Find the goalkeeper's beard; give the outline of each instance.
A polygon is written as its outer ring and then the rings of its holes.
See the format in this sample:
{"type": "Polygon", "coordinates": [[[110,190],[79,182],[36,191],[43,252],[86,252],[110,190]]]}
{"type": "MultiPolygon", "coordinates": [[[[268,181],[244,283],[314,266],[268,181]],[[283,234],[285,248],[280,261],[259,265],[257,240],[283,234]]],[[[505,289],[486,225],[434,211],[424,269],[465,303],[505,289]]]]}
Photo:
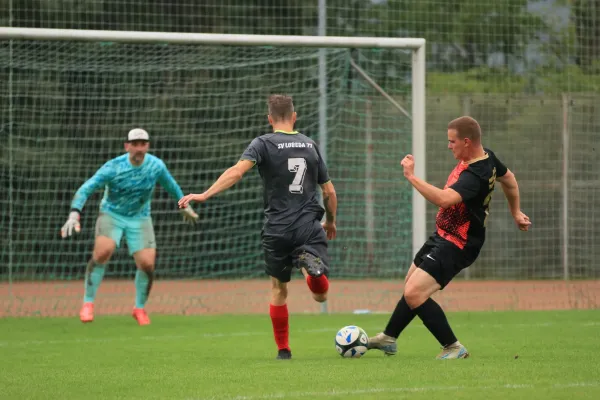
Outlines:
{"type": "Polygon", "coordinates": [[[131,160],[137,164],[141,164],[144,160],[145,154],[143,153],[136,153],[131,156],[131,160]]]}

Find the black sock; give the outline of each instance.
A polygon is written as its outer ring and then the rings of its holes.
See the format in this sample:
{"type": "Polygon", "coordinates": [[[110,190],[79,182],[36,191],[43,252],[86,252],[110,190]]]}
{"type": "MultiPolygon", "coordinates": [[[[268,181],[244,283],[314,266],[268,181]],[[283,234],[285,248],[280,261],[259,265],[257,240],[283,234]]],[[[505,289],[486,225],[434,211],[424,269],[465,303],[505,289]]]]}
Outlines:
{"type": "Polygon", "coordinates": [[[450,326],[443,310],[433,299],[429,298],[426,302],[413,310],[419,317],[427,328],[443,347],[455,343],[457,339],[450,326]]]}
{"type": "Polygon", "coordinates": [[[400,334],[410,323],[416,315],[415,311],[410,308],[406,302],[404,295],[398,303],[383,333],[392,337],[397,338],[400,334]]]}

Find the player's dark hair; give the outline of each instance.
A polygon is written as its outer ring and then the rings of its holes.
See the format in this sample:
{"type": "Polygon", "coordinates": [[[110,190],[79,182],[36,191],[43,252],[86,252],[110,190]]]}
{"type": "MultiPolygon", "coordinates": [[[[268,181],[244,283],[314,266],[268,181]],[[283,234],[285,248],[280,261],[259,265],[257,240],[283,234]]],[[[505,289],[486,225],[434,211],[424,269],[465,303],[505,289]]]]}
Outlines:
{"type": "Polygon", "coordinates": [[[268,112],[272,119],[276,122],[285,121],[291,119],[294,112],[294,107],[292,98],[289,96],[276,94],[269,96],[268,101],[268,112]]]}
{"type": "Polygon", "coordinates": [[[473,118],[468,116],[462,116],[451,121],[448,125],[448,129],[453,129],[457,131],[458,137],[462,139],[469,138],[471,141],[478,142],[481,140],[481,130],[480,126],[477,121],[473,118]]]}

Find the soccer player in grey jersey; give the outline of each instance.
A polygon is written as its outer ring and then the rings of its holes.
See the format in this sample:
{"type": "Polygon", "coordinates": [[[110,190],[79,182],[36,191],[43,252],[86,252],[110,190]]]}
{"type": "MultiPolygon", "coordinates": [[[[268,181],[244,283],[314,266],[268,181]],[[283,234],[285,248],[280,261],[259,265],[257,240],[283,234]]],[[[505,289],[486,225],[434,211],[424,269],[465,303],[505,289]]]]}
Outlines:
{"type": "Polygon", "coordinates": [[[184,196],[179,202],[180,207],[187,207],[191,201],[203,202],[234,185],[249,170],[256,164],[264,186],[264,211],[266,220],[261,234],[265,260],[265,272],[271,276],[272,288],[270,311],[275,340],[278,347],[278,359],[290,359],[288,312],[287,305],[287,284],[291,279],[292,268],[298,268],[304,275],[314,300],[318,302],[326,302],[329,285],[327,276],[329,270],[328,245],[327,240],[335,239],[337,200],[335,189],[329,178],[327,167],[315,142],[306,136],[294,130],[296,115],[291,97],[282,95],[271,95],[268,101],[268,119],[273,128],[273,132],[254,139],[243,153],[238,163],[224,172],[210,188],[203,193],[184,196]],[[322,190],[325,209],[318,203],[318,187],[322,190]],[[325,213],[325,222],[320,222],[325,213]]]}

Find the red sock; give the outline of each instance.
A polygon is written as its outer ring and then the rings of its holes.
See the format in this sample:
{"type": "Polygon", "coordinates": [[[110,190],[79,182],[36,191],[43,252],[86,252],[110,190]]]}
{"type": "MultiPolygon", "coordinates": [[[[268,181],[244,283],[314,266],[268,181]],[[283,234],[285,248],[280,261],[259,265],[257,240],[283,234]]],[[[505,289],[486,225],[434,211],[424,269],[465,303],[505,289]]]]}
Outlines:
{"type": "Polygon", "coordinates": [[[289,345],[289,338],[288,311],[287,304],[277,306],[270,304],[270,315],[273,327],[275,341],[279,350],[285,349],[290,350],[289,345]]]}
{"type": "Polygon", "coordinates": [[[312,293],[318,294],[322,294],[327,292],[329,287],[329,283],[328,278],[324,275],[319,276],[321,277],[316,278],[309,275],[306,278],[307,284],[312,293]]]}

